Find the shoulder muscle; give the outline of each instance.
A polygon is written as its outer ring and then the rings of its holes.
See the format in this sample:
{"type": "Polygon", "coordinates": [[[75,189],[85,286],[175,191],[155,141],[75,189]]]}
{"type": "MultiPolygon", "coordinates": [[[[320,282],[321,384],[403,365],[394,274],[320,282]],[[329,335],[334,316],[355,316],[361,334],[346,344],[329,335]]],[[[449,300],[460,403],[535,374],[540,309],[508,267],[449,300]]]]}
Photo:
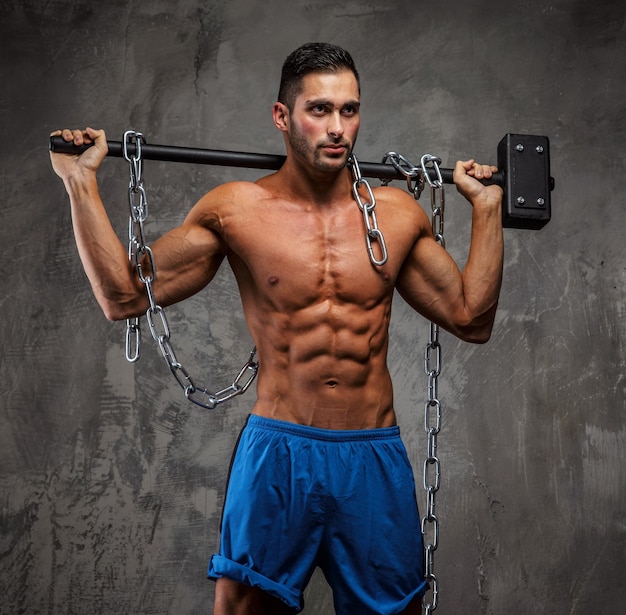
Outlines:
{"type": "Polygon", "coordinates": [[[243,208],[250,200],[255,198],[255,191],[259,190],[255,183],[248,182],[230,182],[218,186],[205,194],[194,206],[190,211],[185,221],[186,224],[196,224],[212,230],[221,234],[223,227],[223,219],[235,213],[238,208],[243,208]]]}

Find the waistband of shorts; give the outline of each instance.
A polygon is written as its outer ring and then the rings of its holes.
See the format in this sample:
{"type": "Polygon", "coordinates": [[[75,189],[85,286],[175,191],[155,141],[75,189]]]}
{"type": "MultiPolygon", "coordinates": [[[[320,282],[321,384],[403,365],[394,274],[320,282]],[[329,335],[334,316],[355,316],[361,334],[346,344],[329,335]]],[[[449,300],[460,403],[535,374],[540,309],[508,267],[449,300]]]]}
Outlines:
{"type": "Polygon", "coordinates": [[[260,416],[259,415],[249,414],[247,421],[247,426],[264,430],[281,432],[312,439],[340,442],[355,441],[363,441],[393,439],[399,438],[400,432],[399,425],[380,428],[357,430],[339,430],[318,428],[260,416]]]}

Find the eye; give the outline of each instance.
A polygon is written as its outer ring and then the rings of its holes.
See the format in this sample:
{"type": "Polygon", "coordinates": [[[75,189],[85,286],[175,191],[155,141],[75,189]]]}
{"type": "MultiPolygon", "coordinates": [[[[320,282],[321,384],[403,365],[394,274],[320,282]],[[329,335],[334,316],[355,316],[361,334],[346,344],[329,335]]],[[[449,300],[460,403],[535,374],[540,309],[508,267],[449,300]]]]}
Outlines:
{"type": "Polygon", "coordinates": [[[342,108],[342,114],[348,116],[353,116],[357,113],[358,109],[356,105],[346,105],[346,106],[342,108]]]}

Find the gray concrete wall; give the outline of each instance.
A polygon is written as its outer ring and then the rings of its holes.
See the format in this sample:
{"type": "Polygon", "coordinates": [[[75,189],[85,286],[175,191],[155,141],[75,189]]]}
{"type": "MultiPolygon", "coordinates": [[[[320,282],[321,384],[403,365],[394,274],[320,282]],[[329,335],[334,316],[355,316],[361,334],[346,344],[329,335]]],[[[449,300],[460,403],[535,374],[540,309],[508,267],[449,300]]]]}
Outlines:
{"type": "MultiPolygon", "coordinates": [[[[56,127],[98,125],[117,141],[128,127],[143,131],[151,142],[282,154],[282,143],[269,118],[282,60],[291,49],[312,39],[339,43],[353,52],[363,77],[363,123],[357,152],[362,160],[377,160],[391,148],[417,160],[424,151],[439,154],[447,167],[466,155],[494,162],[498,140],[507,132],[548,135],[552,146],[553,220],[541,231],[506,230],[505,280],[493,338],[486,346],[471,346],[442,334],[444,428],[439,440],[444,474],[438,505],[442,535],[435,563],[441,586],[440,614],[617,614],[626,606],[625,326],[626,234],[624,203],[626,56],[625,8],[622,0],[533,2],[341,0],[181,1],[2,0],[0,7],[1,83],[0,274],[0,613],[190,614],[211,612],[213,584],[205,580],[205,563],[214,549],[230,452],[254,393],[212,413],[186,403],[147,333],[142,361],[131,367],[123,358],[124,325],[107,323],[93,300],[74,248],[66,195],[48,163],[47,134],[56,127]]],[[[229,382],[250,347],[232,276],[225,268],[209,290],[169,311],[177,353],[193,374],[213,388],[229,382]]],[[[393,318],[391,356],[400,424],[418,474],[426,450],[421,418],[425,386],[421,357],[428,326],[398,300],[393,318]]],[[[258,177],[258,171],[147,162],[145,173],[151,208],[149,239],[174,226],[204,192],[223,180],[258,177]]],[[[107,159],[101,174],[102,193],[121,237],[127,232],[127,165],[120,159],[107,159]]],[[[468,243],[468,206],[449,189],[446,232],[450,251],[462,264],[468,243]]],[[[307,615],[332,613],[329,591],[318,575],[307,590],[307,615]]]]}

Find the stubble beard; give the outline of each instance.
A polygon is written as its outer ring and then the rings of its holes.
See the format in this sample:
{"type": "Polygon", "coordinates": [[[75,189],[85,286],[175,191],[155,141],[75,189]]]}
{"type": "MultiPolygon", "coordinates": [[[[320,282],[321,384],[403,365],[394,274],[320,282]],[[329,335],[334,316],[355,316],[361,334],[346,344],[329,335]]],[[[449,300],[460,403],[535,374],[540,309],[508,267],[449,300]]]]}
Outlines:
{"type": "Polygon", "coordinates": [[[327,172],[339,171],[345,167],[354,146],[347,141],[343,140],[336,142],[324,142],[317,144],[311,144],[304,135],[293,129],[290,135],[290,143],[294,153],[311,164],[316,169],[320,171],[327,172]],[[324,157],[323,147],[332,143],[334,145],[342,145],[346,147],[345,152],[339,157],[328,159],[324,157]]]}

